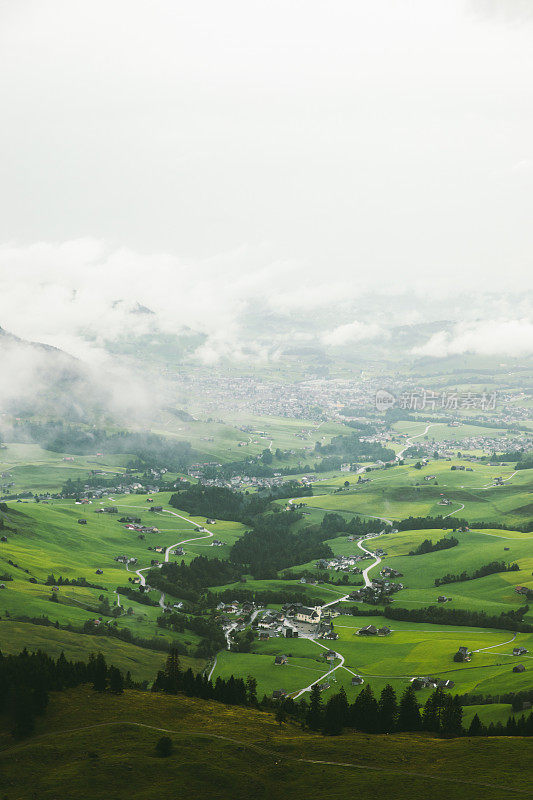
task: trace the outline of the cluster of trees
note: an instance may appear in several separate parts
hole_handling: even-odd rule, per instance
[[[257,579],[270,579],[275,578],[279,570],[316,559],[327,558],[333,556],[331,548],[322,541],[328,536],[317,526],[309,527],[301,531],[291,532],[290,528],[302,515],[292,510],[269,515],[263,515],[255,520],[253,530],[246,532],[232,547],[230,553],[230,562],[240,566],[242,572],[251,572]]]
[[[419,609],[408,609],[390,605],[385,608],[383,612],[384,616],[391,619],[414,622],[414,623],[423,622],[433,624],[441,624],[511,630],[529,633],[533,633],[533,625],[522,621],[523,614],[528,607],[519,608],[520,618],[517,612],[511,613],[503,613],[499,616],[489,616],[484,612],[446,608],[442,606],[431,606]]]
[[[148,573],[147,582],[150,586],[166,591],[175,596],[193,599],[206,587],[219,585],[232,582],[239,579],[241,572],[232,562],[215,558],[211,559],[205,556],[197,556],[187,565],[184,561],[163,563],[161,567],[153,569]]]
[[[517,462],[515,466],[515,470],[529,469],[533,469],[533,454],[530,453],[528,454],[523,453],[521,457],[520,461]]]
[[[226,520],[236,521],[246,524],[251,524],[256,516],[265,512],[271,502],[270,497],[254,494],[236,492],[226,488],[194,484],[184,490],[172,495],[169,501],[170,506],[186,511],[193,516],[203,516]]]
[[[478,568],[470,575],[465,571],[459,574],[447,574],[441,578],[436,578],[434,584],[436,587],[447,584],[472,580],[484,577],[492,574],[519,570],[518,564],[514,563],[509,565],[502,561],[494,561]]]
[[[163,692],[169,694],[175,694],[182,693],[188,696],[217,701],[230,705],[257,706],[257,684],[256,679],[250,676],[245,680],[232,676],[226,680],[219,678],[214,683],[203,674],[199,673],[194,674],[192,669],[182,670],[177,651],[172,651],[167,658],[164,670],[159,671],[152,687],[152,692]]]
[[[355,429],[359,431],[361,435],[368,436],[372,435],[376,433],[376,429],[374,425],[367,423],[355,420],[345,420],[344,423],[347,427]],[[342,411],[340,411],[340,414],[350,416],[350,414],[346,414]]]
[[[54,575],[50,573],[45,581],[45,585],[50,586],[76,586],[97,589],[103,591],[106,587],[88,582],[85,577],[81,577],[70,579],[67,578],[63,579],[61,575],[56,579]]]
[[[116,693],[122,693],[124,686],[140,688],[139,684],[134,684],[129,673],[124,677],[121,671],[112,665],[108,666],[102,654],[90,656],[88,662],[78,661],[68,661],[63,652],[56,660],[41,651],[30,653],[25,648],[19,655],[5,655],[0,652],[0,714],[7,713],[10,723],[11,731],[15,737],[26,737],[34,731],[36,716],[44,714],[48,703],[49,691],[59,691],[85,684],[92,684],[96,691],[109,690]]]
[[[124,595],[129,598],[129,599],[142,604],[155,607],[159,605],[158,601],[152,600],[145,591],[143,586],[140,586],[138,591],[131,586],[117,586],[116,590],[117,594]]]
[[[456,546],[460,543],[456,537],[450,536],[452,537],[444,537],[433,544],[430,539],[425,539],[416,549],[409,552],[410,556],[425,554],[439,551],[451,548]]]
[[[379,532],[388,526],[382,521],[373,519],[365,521],[358,516],[354,516],[348,521],[340,514],[334,512],[325,514],[320,525],[321,529],[327,534],[324,538],[332,538],[341,533],[345,533],[356,536]]]
[[[370,685],[365,685],[353,703],[349,706],[344,689],[330,697],[324,706],[321,701],[320,688],[315,684],[312,689],[309,705],[305,712],[305,722],[311,730],[320,731],[328,735],[339,735],[345,727],[371,734],[385,734],[397,732],[409,732],[428,731],[443,737],[454,737],[462,734],[462,707],[459,700],[437,688],[428,699],[421,713],[413,687],[409,684],[399,700],[393,687],[388,684],[382,691],[379,698],[376,698]]]
[[[451,527],[450,522],[445,519],[441,514],[435,517],[428,516],[424,517],[415,517],[411,516],[398,522],[395,526],[399,531],[431,529],[446,529]],[[460,519],[454,517],[452,524],[454,533],[458,528],[468,528],[468,521]],[[476,527],[480,527],[476,522]]]
[[[97,452],[131,454],[137,457],[145,468],[158,468],[165,467],[173,471],[182,471],[195,460],[196,455],[193,451],[189,442],[175,440],[148,432],[139,433],[124,431],[109,433],[104,429],[90,428],[78,425],[66,424],[60,420],[46,422],[26,421],[15,422],[13,426],[13,436],[15,441],[33,441],[39,443],[46,449],[57,452],[85,455]]]
[[[195,656],[199,658],[208,658],[224,648],[226,644],[225,637],[221,627],[212,615],[200,616],[189,616],[183,613],[170,612],[164,614],[157,618],[157,626],[181,633],[188,629],[202,638],[195,652]],[[180,643],[174,643],[171,649],[184,655],[187,651],[185,646]]]
[[[357,434],[334,436],[329,444],[323,444],[320,442],[315,443],[315,454],[322,456],[336,456],[348,461],[368,460],[375,461],[380,460],[384,462],[394,460],[395,454],[392,449],[385,448],[379,443],[362,441]]]
[[[259,606],[266,607],[273,604],[305,603],[308,598],[305,592],[292,592],[280,590],[253,590],[241,588],[224,590],[217,595],[213,596],[216,602],[220,602],[229,603],[235,601],[241,603],[252,602]]]
[[[507,704],[511,704],[514,712],[518,712],[523,709],[525,702],[529,704],[533,703],[533,689],[516,692],[508,692],[497,695],[484,695],[476,693],[471,693],[460,696],[460,700],[463,706],[470,705]]]
[[[533,736],[533,712],[527,716],[523,715],[517,720],[514,715],[510,716],[505,725],[499,721],[495,724],[493,721],[487,726],[482,723],[476,712],[467,731],[467,736]]]

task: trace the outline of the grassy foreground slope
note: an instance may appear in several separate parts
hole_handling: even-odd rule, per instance
[[[280,730],[272,715],[183,697],[170,697],[130,691],[119,697],[99,696],[86,687],[52,696],[49,708],[34,737],[21,743],[14,743],[9,734],[0,732],[0,781],[4,800],[37,797],[42,799],[86,797],[95,799],[150,798],[174,800],[181,797],[208,798],[270,798],[275,793],[295,800],[327,797],[340,800],[353,795],[362,798],[390,797],[397,799],[432,796],[436,800],[459,800],[466,797],[482,800],[499,800],[502,796],[533,797],[531,786],[533,749],[521,738],[484,738],[445,740],[411,734],[372,736],[354,733],[328,738],[301,731],[299,727],[287,724]],[[153,748],[161,735],[171,736],[175,752],[167,759],[156,758]]]

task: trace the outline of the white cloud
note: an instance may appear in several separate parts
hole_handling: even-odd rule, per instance
[[[20,337],[54,345],[97,367],[109,362],[107,343],[123,338],[160,334],[181,335],[191,330],[205,337],[195,353],[201,363],[212,364],[224,358],[239,361],[271,359],[289,342],[319,340],[326,346],[338,346],[387,337],[390,327],[412,323],[448,319],[528,319],[532,303],[523,283],[520,296],[488,292],[493,286],[488,279],[484,283],[485,292],[471,288],[477,276],[467,275],[463,286],[458,278],[451,283],[444,272],[438,285],[430,273],[426,276],[429,285],[407,293],[404,273],[398,273],[398,282],[386,281],[380,273],[367,272],[364,285],[354,268],[329,270],[296,261],[278,259],[270,247],[245,245],[211,258],[180,257],[167,253],[142,253],[126,248],[113,248],[104,242],[88,238],[59,243],[43,242],[30,245],[0,244],[0,326]],[[460,346],[437,335],[426,347],[441,350]],[[139,305],[153,312],[139,314]],[[506,280],[504,271],[500,271],[499,280]]]
[[[388,334],[380,325],[373,323],[368,323],[360,322],[356,321],[339,326],[332,330],[327,332],[322,335],[322,342],[327,345],[334,346],[341,346],[362,341],[374,340],[380,337],[388,338]]]
[[[470,324],[458,324],[452,332],[441,331],[435,334],[423,345],[412,350],[412,354],[424,356],[439,357],[469,353],[490,356],[512,356],[516,357],[533,355],[533,322],[528,318],[513,320],[486,321]]]

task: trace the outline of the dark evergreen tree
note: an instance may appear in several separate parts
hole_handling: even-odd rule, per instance
[[[111,692],[118,695],[123,694],[124,688],[124,680],[121,671],[117,668],[113,666],[110,666],[108,671],[109,683],[109,688]]]
[[[176,649],[172,649],[169,654],[166,660],[165,668],[166,686],[165,690],[169,693],[176,694],[180,686],[182,672],[181,669],[179,655]]]
[[[248,675],[246,681],[246,701],[248,705],[253,706],[257,706],[257,680],[252,676]]]
[[[368,683],[361,691],[350,708],[350,717],[351,725],[358,730],[369,733],[375,733],[378,728],[378,706],[371,687]]]
[[[421,727],[421,717],[418,702],[412,684],[410,684],[405,690],[400,701],[398,717],[398,730],[403,731],[419,731]]]
[[[392,686],[388,683],[382,690],[378,704],[378,720],[379,732],[384,733],[391,733],[396,729],[398,718],[398,704],[396,694]]]
[[[468,736],[478,736],[482,735],[484,731],[484,727],[477,713],[476,713],[472,719],[470,725],[468,729]]]
[[[312,730],[317,731],[321,730],[323,722],[323,708],[319,686],[316,683],[312,686],[309,707],[306,717],[306,725]]]
[[[103,654],[99,652],[95,659],[94,665],[93,682],[93,687],[95,691],[101,692],[105,692],[107,685],[107,665]]]

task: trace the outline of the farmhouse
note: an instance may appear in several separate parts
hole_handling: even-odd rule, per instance
[[[276,655],[274,660],[274,664],[276,665],[280,665],[287,664],[288,662],[288,658],[286,655],[282,654],[283,655]]]
[[[326,651],[324,655],[325,659],[329,661],[334,661],[336,656],[336,652],[330,649],[331,650]]]
[[[513,648],[513,655],[518,656],[523,655],[528,653],[527,649],[523,647],[517,647]]]
[[[297,610],[296,617],[297,621],[305,622],[310,624],[319,623],[321,615],[321,611],[320,607],[311,608],[303,606]]]
[[[471,661],[471,654],[467,647],[461,646],[458,650],[454,655],[453,660],[456,662],[467,662]]]
[[[151,512],[161,512],[163,511],[163,507],[161,506],[151,506],[149,510]]]
[[[281,689],[277,689],[279,690],[274,690],[272,695],[274,700],[275,699],[280,699],[285,698],[287,694],[285,690]]]
[[[378,637],[379,636],[385,636],[390,635],[391,631],[390,627],[384,626],[380,628],[379,628],[377,632]]]
[[[516,673],[521,673],[525,672],[525,666],[522,664],[518,664],[513,667],[513,672]]]
[[[360,685],[365,682],[364,681],[364,680],[361,676],[357,675],[354,675],[351,680],[351,686]]]
[[[358,630],[358,635],[377,635],[378,631],[376,627],[375,626],[371,624],[367,626],[362,628]]]
[[[86,525],[87,524],[87,520],[85,519],[79,519],[77,520],[78,524],[82,525]]]
[[[425,676],[415,677],[412,681],[412,685],[414,690],[418,690],[431,687],[431,686],[436,687],[437,681],[429,677]]]
[[[452,680],[447,679],[449,680],[442,680],[437,683],[437,688],[446,689],[452,689],[455,684],[456,683]]]

